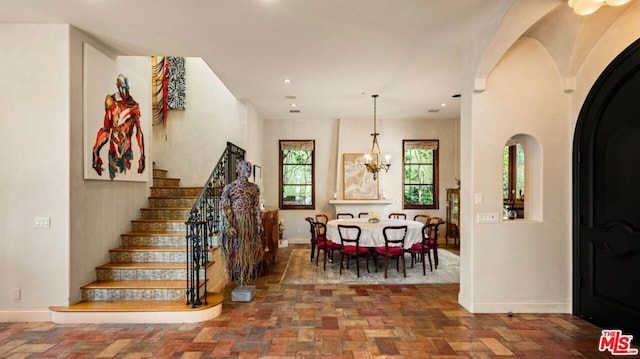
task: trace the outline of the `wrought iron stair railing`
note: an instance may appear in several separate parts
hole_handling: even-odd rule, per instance
[[[186,292],[187,304],[191,304],[193,308],[203,304],[207,305],[207,267],[211,260],[210,256],[211,252],[212,240],[215,236],[219,236],[222,226],[222,210],[219,205],[223,188],[237,178],[236,168],[239,161],[244,160],[245,150],[227,141],[227,146],[210,175],[194,204],[188,216],[186,224],[187,275]]]

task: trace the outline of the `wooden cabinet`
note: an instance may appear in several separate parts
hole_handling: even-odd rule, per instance
[[[449,238],[453,239],[455,244],[457,245],[459,240],[460,210],[460,188],[448,188],[446,191],[446,221],[445,244],[448,245]]]
[[[262,224],[263,228],[262,241],[262,248],[264,248],[263,267],[263,271],[266,271],[275,261],[279,245],[279,225],[278,208],[267,208],[262,215]]]

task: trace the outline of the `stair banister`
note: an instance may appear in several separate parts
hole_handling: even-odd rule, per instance
[[[186,300],[194,308],[203,303],[200,298],[204,298],[204,304],[207,304],[207,273],[206,269],[210,261],[210,248],[212,244],[212,238],[221,232],[222,220],[222,210],[219,205],[223,188],[237,178],[236,167],[238,162],[244,160],[245,150],[227,141],[226,148],[204,185],[189,214],[186,224],[187,228],[186,239],[187,261],[187,277]],[[203,289],[204,293],[200,293],[200,282],[204,283]]]

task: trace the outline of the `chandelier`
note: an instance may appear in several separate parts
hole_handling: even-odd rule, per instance
[[[372,96],[374,100],[374,117],[373,115],[374,130],[372,134],[373,138],[371,149],[370,153],[365,155],[365,166],[368,172],[372,173],[374,181],[375,179],[376,181],[378,172],[382,170],[388,171],[390,164],[390,160],[391,156],[388,154],[384,156],[384,163],[382,160],[378,142],[377,137],[380,134],[377,132],[376,119],[376,100],[378,96],[377,94]]]
[[[568,0],[568,6],[572,8],[576,14],[581,15],[588,15],[593,13],[601,7],[605,5],[612,6],[620,6],[626,4],[632,0]]]

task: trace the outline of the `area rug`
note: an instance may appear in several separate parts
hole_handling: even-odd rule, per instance
[[[439,283],[459,283],[459,256],[443,249],[439,249],[439,266],[430,273],[428,265],[426,275],[423,275],[421,263],[416,263],[412,269],[409,255],[405,255],[406,263],[407,277],[403,277],[402,268],[397,272],[394,260],[389,262],[388,277],[384,278],[384,265],[380,262],[376,273],[374,262],[370,258],[369,265],[370,273],[366,269],[366,260],[362,258],[360,264],[360,278],[356,274],[355,262],[351,263],[349,270],[344,269],[340,275],[340,254],[335,252],[334,263],[327,262],[327,269],[323,271],[322,254],[316,267],[315,260],[310,263],[310,249],[293,249],[289,261],[281,279],[280,284],[416,284]]]

